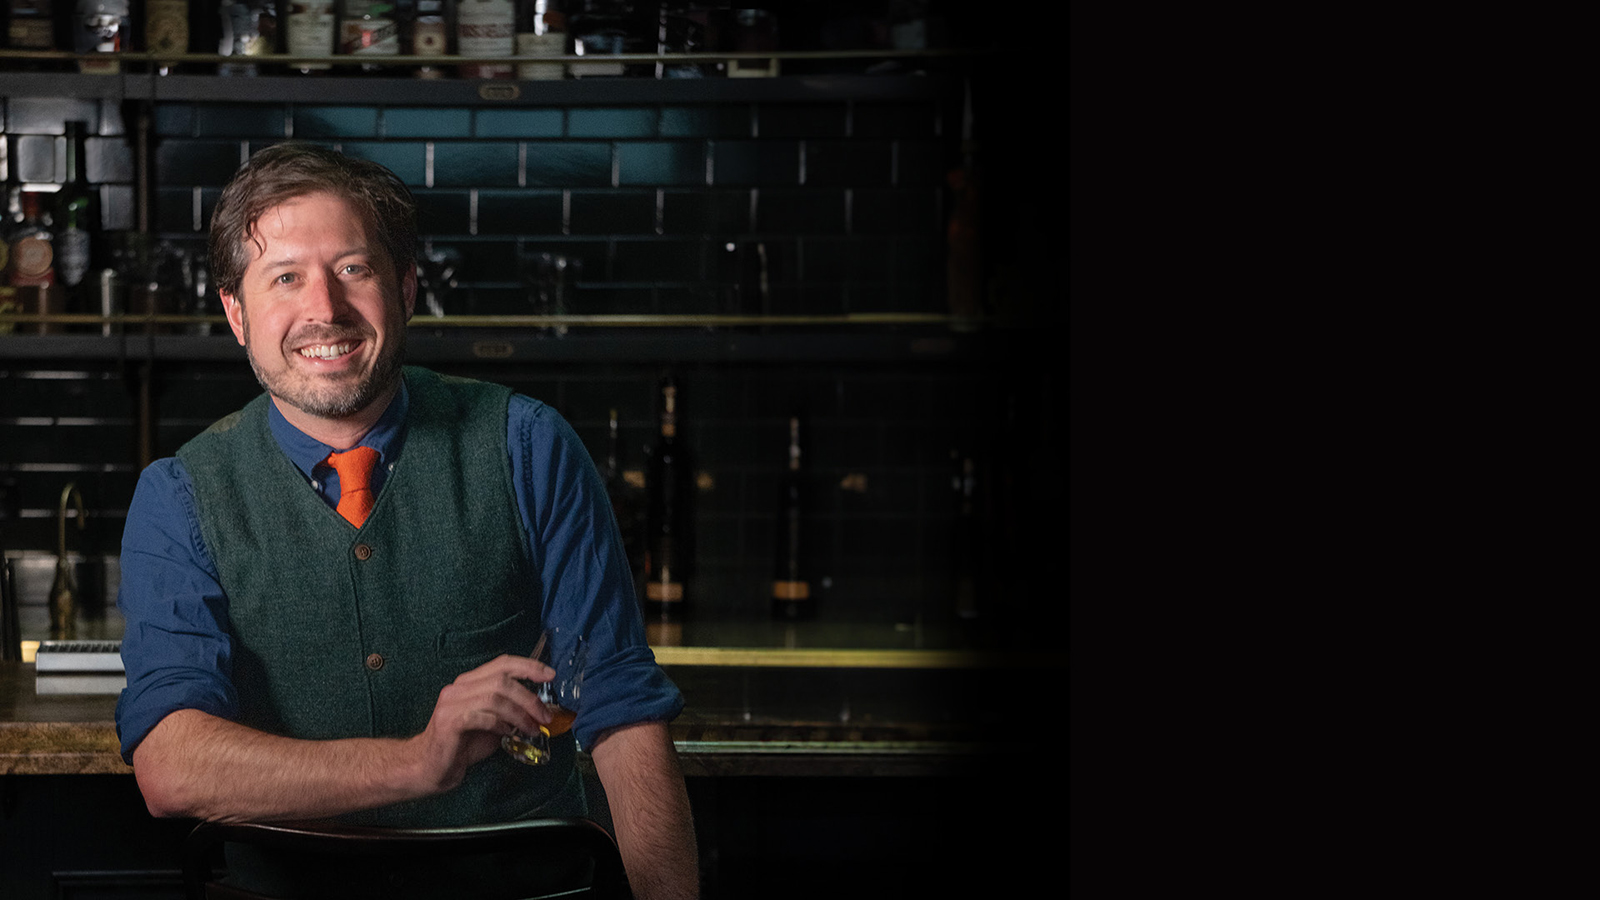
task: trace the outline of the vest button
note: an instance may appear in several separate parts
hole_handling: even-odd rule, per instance
[[[357,559],[364,561],[368,559],[373,555],[373,551],[371,547],[363,542],[355,546],[354,553]]]
[[[374,671],[381,669],[385,663],[385,659],[381,654],[373,653],[366,658],[365,663],[366,667]]]

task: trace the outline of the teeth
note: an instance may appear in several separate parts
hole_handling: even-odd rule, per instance
[[[299,352],[303,357],[328,359],[348,353],[352,347],[349,343],[330,345],[321,345],[304,348]]]

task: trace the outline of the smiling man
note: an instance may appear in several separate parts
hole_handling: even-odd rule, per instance
[[[614,519],[595,465],[568,424],[550,407],[505,388],[403,365],[405,329],[415,302],[415,212],[408,189],[387,169],[314,146],[290,143],[259,151],[225,188],[212,218],[211,261],[228,320],[265,392],[143,472],[126,522],[119,603],[127,623],[122,652],[129,682],[116,709],[122,748],[153,814],[227,820],[336,818],[362,824],[435,828],[587,812],[575,763],[578,745],[589,751],[605,788],[629,880],[639,898],[696,896],[697,865],[686,791],[666,727],[683,702],[648,650]],[[554,660],[569,660],[581,639],[588,662],[573,730],[552,740],[550,764],[527,767],[499,749],[503,735],[533,732],[553,716],[524,683],[550,681],[558,671],[527,658],[542,632],[553,634]],[[298,892],[310,875],[298,864],[230,846],[229,870],[242,888]]]

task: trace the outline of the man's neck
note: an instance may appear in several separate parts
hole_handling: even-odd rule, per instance
[[[309,414],[271,394],[271,400],[285,420],[308,436],[331,447],[342,450],[356,446],[378,421],[394,399],[399,387],[398,378],[395,383],[366,407],[350,416],[339,418],[326,418]]]

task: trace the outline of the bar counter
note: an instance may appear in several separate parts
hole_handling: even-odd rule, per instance
[[[958,726],[906,720],[906,715],[860,713],[840,722],[840,693],[834,684],[842,672],[861,672],[851,666],[807,672],[803,656],[791,667],[668,666],[669,672],[684,690],[690,704],[670,727],[687,777],[765,776],[931,776],[956,773],[999,748]],[[0,662],[0,775],[132,774],[120,757],[114,719],[115,695],[37,694],[33,663]],[[780,711],[757,714],[749,705],[777,693],[792,698],[797,677],[817,685],[811,710],[771,702],[757,708]],[[904,692],[894,702],[903,710],[911,707],[910,701],[935,689]],[[863,688],[882,703],[881,689]],[[888,675],[903,678],[906,670],[894,669]]]

